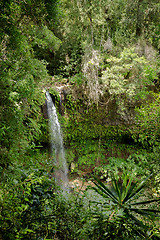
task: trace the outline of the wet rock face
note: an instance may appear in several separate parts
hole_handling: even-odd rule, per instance
[[[41,106],[41,110],[45,119],[48,119],[47,104],[46,100],[45,103],[45,104]],[[62,116],[64,111],[63,106],[61,102],[62,102],[61,99],[61,98],[60,96],[59,107],[58,105],[59,112]],[[55,105],[55,101],[56,103],[57,101],[56,97],[51,94],[50,93],[53,102]]]
[[[47,106],[45,101],[45,104],[41,106],[41,108],[43,115],[45,119],[48,119]]]
[[[134,122],[134,118],[135,114],[134,112],[134,108],[131,104],[126,107],[125,111],[121,112],[120,110],[119,112],[118,106],[115,100],[110,98],[107,94],[102,97],[98,103],[99,104],[91,103],[89,100],[87,89],[86,90],[85,86],[80,86],[72,85],[67,82],[63,83],[56,83],[50,88],[50,92],[55,91],[55,94],[50,94],[52,98],[53,102],[56,106],[59,112],[62,116],[65,116],[65,114],[70,112],[70,105],[74,105],[77,112],[77,116],[78,116],[83,119],[86,118],[92,119],[94,122],[103,125],[114,125],[133,124]],[[47,111],[46,106],[46,102],[41,108],[45,119],[48,119]],[[67,97],[70,96],[69,98]]]
[[[65,105],[67,101],[67,96],[70,95],[68,94],[73,95],[73,90],[71,90],[71,86],[67,83],[63,84],[55,83],[54,86],[50,86],[50,88],[48,88],[48,92],[52,92],[52,90],[54,90],[53,93],[55,90],[55,94],[50,93],[52,100],[54,104],[58,109],[59,113],[63,116],[65,111]],[[48,119],[47,109],[47,105],[45,100],[45,104],[41,106],[41,110],[45,119]],[[46,91],[45,89],[44,92]]]

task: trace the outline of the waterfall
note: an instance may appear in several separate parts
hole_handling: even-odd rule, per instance
[[[64,147],[63,144],[63,139],[60,124],[58,120],[58,115],[57,117],[56,109],[54,105],[51,97],[49,93],[47,91],[46,94],[47,110],[49,122],[49,129],[50,135],[51,149],[54,165],[54,175],[57,185],[59,185],[63,191],[68,192],[69,192],[69,187],[67,173],[68,175],[68,170],[67,163],[65,157]]]

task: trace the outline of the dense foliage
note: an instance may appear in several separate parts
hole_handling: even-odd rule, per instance
[[[160,42],[159,36],[160,4],[158,0],[112,0],[0,0],[1,13],[0,18],[0,138],[1,145],[0,152],[0,239],[72,239],[160,239],[159,218],[160,166],[160,97],[159,93],[160,81],[160,64],[159,60]],[[99,194],[95,195],[91,190],[84,191],[71,189],[73,193],[67,197],[61,194],[53,176],[53,161],[48,151],[48,132],[47,117],[45,107],[45,93],[46,89],[52,94],[63,130],[66,155],[70,171],[69,175],[70,179],[84,176],[85,185],[88,180],[90,185],[94,174],[97,181],[93,181]],[[139,209],[139,205],[136,201],[129,204],[120,200],[136,197],[144,185],[139,182],[151,174],[151,179],[147,183],[149,187],[141,196],[140,204],[150,204],[149,208]],[[112,183],[114,188],[112,193],[106,184]],[[151,213],[149,219],[143,218],[147,213]],[[131,205],[138,206],[132,210]],[[146,194],[149,200],[145,200]],[[134,224],[138,224],[136,229]]]

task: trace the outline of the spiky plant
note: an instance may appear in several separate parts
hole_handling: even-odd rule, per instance
[[[149,200],[140,200],[141,197],[144,198],[144,195],[142,195],[142,191],[147,187],[147,181],[150,176],[143,180],[139,182],[139,180],[135,178],[134,174],[129,174],[125,172],[120,176],[122,177],[114,176],[112,178],[112,182],[111,187],[106,186],[102,181],[95,177],[94,178],[95,180],[93,181],[95,185],[94,187],[90,187],[93,189],[106,200],[105,204],[110,210],[110,214],[107,218],[110,220],[117,217],[125,220],[125,223],[132,223],[133,227],[131,227],[134,232],[138,235],[142,236],[146,238],[146,229],[149,230],[147,226],[142,222],[142,217],[160,218],[160,211],[156,209],[152,208],[152,203],[156,203],[160,202],[160,198]],[[149,208],[145,206],[149,204]],[[155,237],[154,239],[160,239],[159,237],[157,238]]]

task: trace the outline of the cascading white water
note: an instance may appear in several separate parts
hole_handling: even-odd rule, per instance
[[[66,192],[69,192],[69,187],[67,173],[68,175],[68,170],[67,163],[65,157],[65,155],[63,143],[63,139],[61,131],[60,122],[59,124],[58,117],[56,111],[56,109],[54,105],[51,97],[49,93],[47,91],[46,94],[47,110],[49,122],[50,139],[51,145],[51,150],[53,158],[54,166],[55,170],[54,171],[54,175],[56,182],[61,188],[63,190]]]

